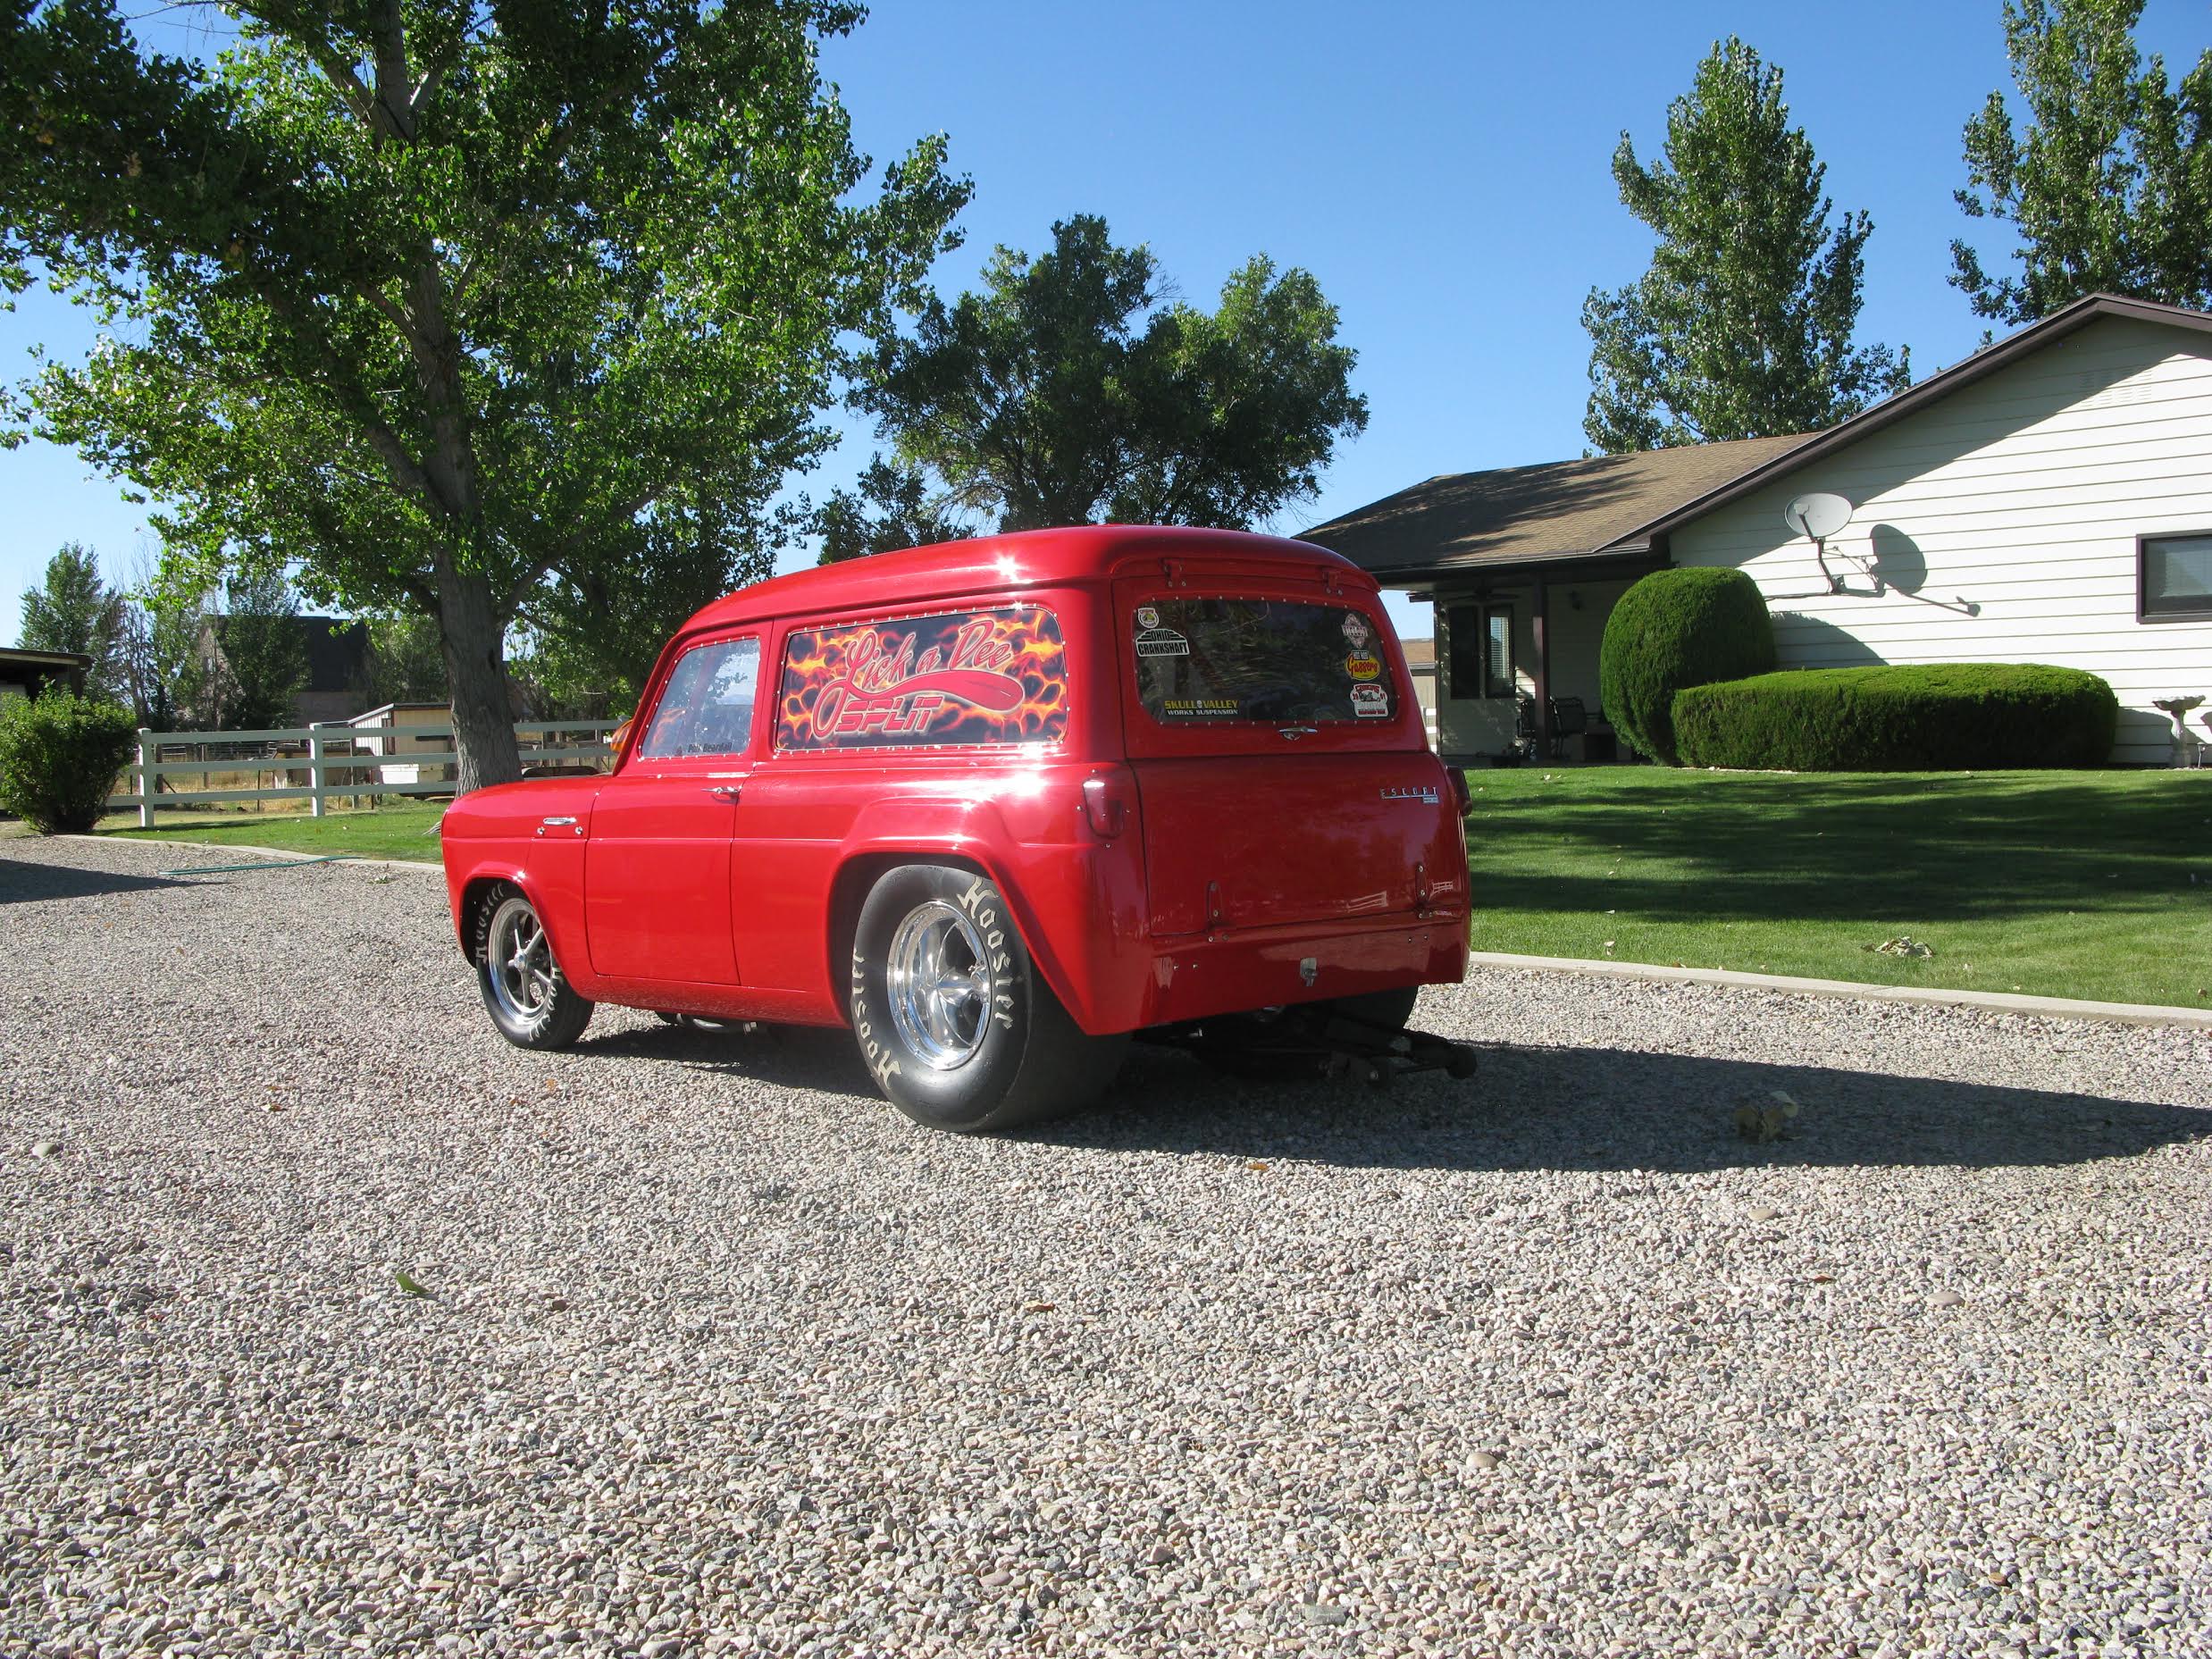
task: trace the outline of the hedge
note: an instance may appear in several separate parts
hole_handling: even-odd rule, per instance
[[[0,809],[18,815],[43,834],[88,832],[94,827],[130,753],[136,728],[131,711],[114,704],[51,689],[36,699],[10,698],[0,708]]]
[[[1691,567],[1658,571],[1634,583],[1615,604],[1602,636],[1599,666],[1599,698],[1607,718],[1634,750],[1671,764],[1678,763],[1672,712],[1674,695],[1683,688],[1764,673],[1776,666],[1772,626],[1763,595],[1750,577],[1735,569]]]
[[[2088,672],[2034,664],[1943,664],[1788,671],[1683,690],[1672,700],[1672,726],[1684,762],[1701,767],[1806,771],[1893,771],[2095,767],[2109,758],[2116,727],[2117,700],[2106,681]]]

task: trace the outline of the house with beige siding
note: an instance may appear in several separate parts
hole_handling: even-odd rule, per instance
[[[2040,662],[2089,669],[2111,683],[2123,708],[2115,760],[2164,765],[2173,753],[2174,721],[2152,704],[2182,694],[2212,695],[2212,314],[2095,296],[2036,323],[1828,432],[1437,478],[1307,532],[1395,585],[1436,603],[1439,749],[1471,761],[1511,746],[1516,697],[1532,698],[1540,720],[1579,700],[1589,717],[1587,735],[1542,734],[1546,749],[1596,758],[1610,743],[1596,694],[1596,649],[1613,602],[1637,576],[1669,566],[1730,566],[1751,574],[1769,600],[1783,667],[1826,667],[1873,663]],[[1814,494],[1840,498],[1843,526],[1815,542],[1785,520],[1791,501]]]

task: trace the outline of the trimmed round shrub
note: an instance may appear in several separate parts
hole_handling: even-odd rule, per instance
[[[1669,764],[1678,764],[1672,717],[1673,697],[1681,689],[1768,672],[1777,662],[1771,622],[1761,591],[1749,577],[1739,570],[1694,567],[1658,571],[1634,583],[1614,605],[1602,637],[1599,666],[1600,699],[1605,716],[1633,749]]]
[[[12,699],[0,708],[0,808],[27,821],[42,834],[88,832],[95,826],[132,750],[136,726],[130,711],[113,703],[52,690],[34,700]]]
[[[1806,771],[1895,771],[2095,767],[2109,758],[2116,728],[2117,699],[2103,678],[2083,671],[2033,664],[1947,664],[1788,671],[1683,690],[1673,700],[1673,731],[1683,762],[1701,767]]]

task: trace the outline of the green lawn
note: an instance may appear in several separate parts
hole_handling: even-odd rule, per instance
[[[255,813],[157,812],[154,830],[136,828],[136,815],[114,815],[103,822],[101,832],[137,839],[247,845],[314,854],[350,853],[373,858],[438,862],[440,855],[437,827],[444,806],[410,802],[372,810],[331,814],[317,820],[305,812]]]
[[[1468,824],[1477,910],[1472,940],[1480,950],[2185,1006],[2212,1006],[2212,770],[1801,775],[1691,773],[1643,766],[1551,771],[1532,767],[1470,772],[1476,806]],[[314,820],[303,814],[164,815],[152,833],[108,825],[116,834],[437,861],[439,806],[409,804]],[[1897,958],[1867,949],[1902,934],[1933,947],[1929,958]]]
[[[1470,771],[1475,806],[1468,824],[1479,950],[2182,1006],[2212,1005],[2212,770],[1809,775],[1697,773],[1650,767],[1529,768]],[[1899,958],[1867,949],[1902,934],[1933,947],[1931,958]]]

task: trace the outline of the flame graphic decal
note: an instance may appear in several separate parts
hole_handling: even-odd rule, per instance
[[[1065,650],[1055,615],[1040,606],[990,611],[954,613],[792,632],[786,640],[775,741],[777,750],[800,750],[1045,743],[1064,737],[1068,717]]]

